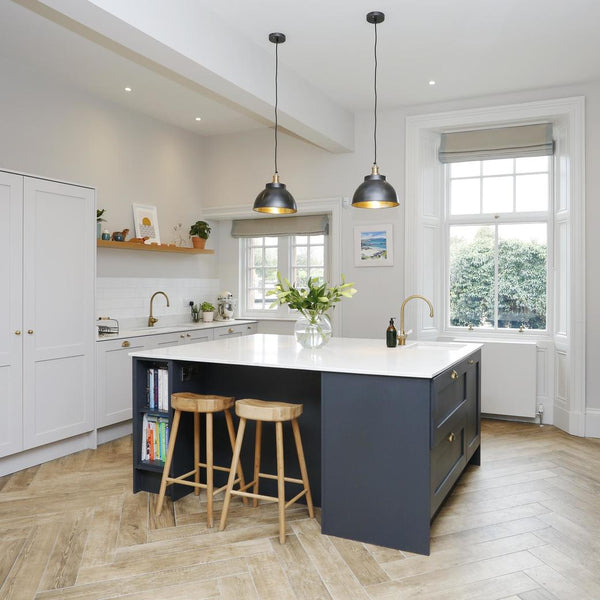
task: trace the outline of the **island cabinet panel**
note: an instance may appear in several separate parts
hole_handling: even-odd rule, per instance
[[[480,425],[479,416],[479,351],[432,379],[419,379],[328,373],[322,375],[323,482],[322,507],[322,533],[429,555],[430,522],[469,462],[479,464]]]
[[[428,380],[331,373],[324,373],[322,381],[323,456],[322,533],[424,554],[429,554],[430,408],[429,402],[430,386]]]

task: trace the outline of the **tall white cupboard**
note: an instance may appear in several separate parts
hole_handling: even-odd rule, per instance
[[[0,456],[6,456],[92,431],[94,427],[94,300],[95,278],[95,193],[93,189],[4,171],[0,171],[0,339]]]

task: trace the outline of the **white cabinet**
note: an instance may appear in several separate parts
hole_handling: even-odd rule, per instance
[[[215,339],[227,337],[239,337],[243,335],[250,335],[256,333],[256,329],[257,327],[256,323],[249,323],[247,324],[243,324],[220,327],[215,329]]]
[[[10,441],[0,444],[0,455],[7,455],[93,430],[94,380],[94,360],[95,202],[93,189],[8,173],[0,172],[0,271],[9,293],[1,295],[0,310],[3,327],[0,334],[0,405],[3,414],[2,439]]]

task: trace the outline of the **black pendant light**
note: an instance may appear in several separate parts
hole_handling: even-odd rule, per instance
[[[286,185],[279,182],[279,175],[277,167],[277,157],[278,109],[278,45],[285,42],[286,36],[282,33],[270,33],[268,39],[275,44],[276,51],[275,86],[275,142],[274,146],[275,170],[272,182],[266,184],[265,189],[259,193],[254,203],[253,210],[259,212],[273,214],[289,214],[297,212],[296,202],[290,192],[286,190]]]
[[[352,207],[365,208],[386,208],[399,206],[397,195],[393,187],[386,180],[386,176],[379,174],[379,168],[377,164],[377,24],[382,23],[385,18],[384,12],[374,11],[366,14],[366,19],[369,23],[374,24],[375,33],[374,54],[375,59],[374,66],[374,96],[375,100],[374,107],[374,159],[371,174],[365,177],[363,182],[355,191],[352,202]]]

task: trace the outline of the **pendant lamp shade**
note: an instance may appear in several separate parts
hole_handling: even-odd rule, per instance
[[[257,212],[272,214],[291,214],[297,212],[296,202],[290,192],[286,189],[286,185],[280,182],[277,166],[277,156],[278,142],[277,138],[278,130],[278,44],[285,42],[286,38],[283,33],[271,33],[268,40],[275,44],[276,51],[275,86],[275,135],[274,154],[275,170],[271,184],[267,183],[264,190],[259,193],[254,203],[253,210]]]
[[[374,77],[374,161],[372,167],[371,174],[365,176],[364,181],[355,191],[352,201],[352,206],[359,208],[382,208],[395,207],[399,204],[396,192],[392,186],[386,180],[386,176],[379,174],[379,168],[377,164],[377,24],[383,22],[385,18],[384,12],[374,11],[366,15],[367,22],[374,25],[375,34],[374,55],[375,60]]]

